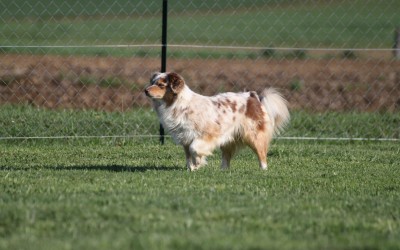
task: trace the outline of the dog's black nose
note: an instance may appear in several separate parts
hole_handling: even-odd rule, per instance
[[[149,90],[148,92],[147,87],[144,91],[146,95],[146,96],[150,97]]]

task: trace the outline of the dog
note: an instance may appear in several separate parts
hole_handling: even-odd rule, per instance
[[[173,72],[154,73],[150,80],[150,84],[144,90],[145,94],[152,99],[154,108],[162,125],[171,135],[176,143],[183,146],[186,158],[186,166],[189,171],[196,170],[206,164],[206,159],[216,148],[220,148],[222,152],[222,158],[221,169],[228,169],[232,158],[237,150],[246,145],[250,147],[258,156],[260,170],[267,170],[267,152],[273,136],[279,133],[288,122],[290,117],[286,100],[273,88],[265,89],[259,96],[255,91],[238,93],[228,92],[209,97],[198,94],[191,90],[186,84],[182,76]]]

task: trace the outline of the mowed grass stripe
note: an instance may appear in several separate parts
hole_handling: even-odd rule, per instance
[[[13,138],[70,137],[114,136],[141,137],[147,139],[149,135],[158,135],[159,122],[155,113],[150,108],[132,109],[125,112],[108,112],[88,110],[51,110],[43,108],[37,108],[27,105],[23,106],[5,105],[0,107],[0,138],[16,142],[21,142],[21,140],[9,140]],[[292,111],[290,124],[281,135],[287,137],[358,138],[400,138],[400,112],[391,113],[387,112],[377,113],[343,112],[312,113],[301,111]],[[48,143],[52,141],[47,139],[43,143]],[[34,139],[36,142],[41,141]]]
[[[204,4],[199,2],[188,6],[178,3],[171,7],[171,14],[169,18],[169,44],[225,45],[272,47],[316,48],[391,48],[393,43],[393,35],[396,25],[400,22],[400,18],[397,14],[400,6],[398,1],[391,1],[386,4],[379,4],[375,1],[342,1],[338,4],[300,4],[296,1],[292,6],[285,1],[271,5],[257,3],[253,6],[245,1],[237,2],[232,5],[227,0],[215,6],[216,10],[210,11],[206,7],[216,5],[210,2]],[[128,10],[121,4],[121,11],[112,10],[106,15],[95,15],[93,6],[75,4],[74,7],[80,8],[81,18],[75,18],[75,14],[64,18],[45,18],[36,20],[32,17],[36,12],[26,10],[26,16],[20,16],[21,11],[9,6],[8,14],[16,16],[12,19],[6,19],[6,24],[0,27],[1,41],[2,46],[64,46],[130,44],[158,44],[160,40],[161,28],[161,16],[160,10],[154,11],[161,6],[150,3],[150,11],[142,16],[134,11],[147,8],[145,4],[134,6]],[[126,49],[76,48],[7,48],[2,48],[2,52],[23,53],[88,54],[128,56],[146,53],[157,56],[152,50],[130,48]],[[108,5],[99,5],[100,12]],[[52,6],[51,10],[55,11],[57,6]],[[118,4],[110,4],[114,9]],[[40,8],[46,5],[37,4]],[[62,9],[58,14],[66,12]],[[186,7],[188,12],[182,12]],[[67,8],[68,4],[60,7]]]

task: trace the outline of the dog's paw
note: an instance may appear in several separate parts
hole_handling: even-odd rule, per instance
[[[191,166],[186,169],[190,172],[196,171],[201,167],[197,166]]]
[[[188,171],[196,171],[203,167],[205,164],[199,164],[197,165],[191,165],[188,167]]]
[[[263,170],[268,170],[268,166],[267,163],[260,163],[260,169]]]

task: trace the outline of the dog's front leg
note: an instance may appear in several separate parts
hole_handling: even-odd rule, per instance
[[[190,171],[191,171],[191,156],[189,146],[185,145],[183,147],[185,152],[186,164],[187,170]]]
[[[191,158],[190,165],[190,171],[193,171],[198,170],[198,169],[206,164],[206,156],[199,155],[195,154],[193,154]]]
[[[189,146],[183,146],[185,152],[186,162],[186,166],[188,171],[194,171],[201,167],[201,166],[205,164],[205,157],[202,157],[195,153],[191,153],[190,148]]]
[[[189,161],[190,166],[190,170],[196,170],[205,165],[206,163],[206,156],[211,155],[212,151],[214,148],[213,144],[209,144],[211,143],[206,141],[200,140],[199,139],[192,142],[189,148],[189,152],[191,159],[190,163]]]
[[[224,170],[229,169],[230,165],[230,163],[231,159],[236,151],[236,146],[233,144],[229,145],[228,145],[221,147],[222,155],[221,169]]]

